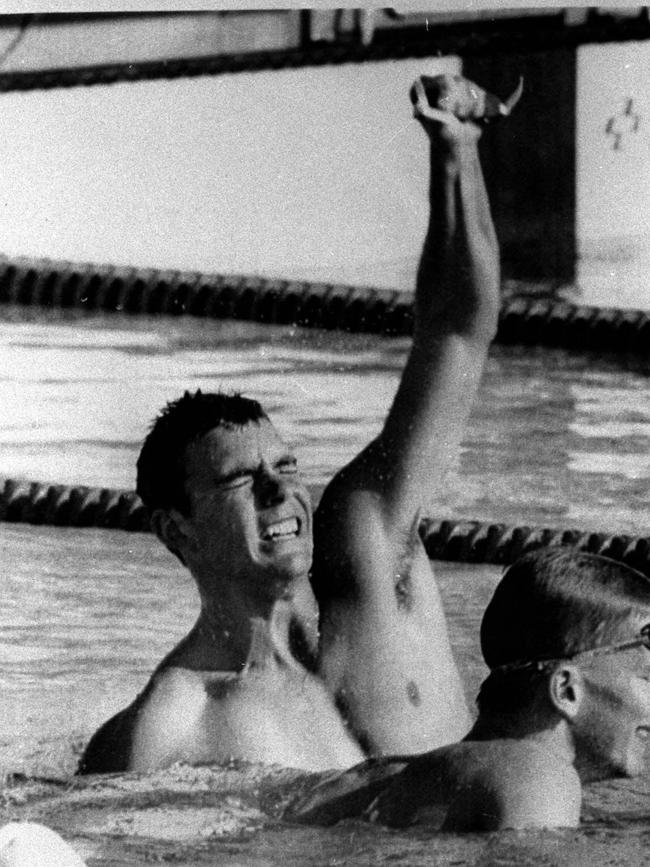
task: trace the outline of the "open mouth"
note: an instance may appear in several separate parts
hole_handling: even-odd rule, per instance
[[[636,730],[637,737],[643,741],[648,741],[650,738],[650,725],[646,726],[638,726]]]
[[[273,541],[289,539],[297,537],[300,533],[301,523],[297,517],[292,517],[271,524],[266,527],[262,534],[263,541]]]

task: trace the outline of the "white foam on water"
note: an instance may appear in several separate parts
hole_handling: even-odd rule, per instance
[[[0,867],[85,867],[85,863],[72,847],[65,842],[56,832],[38,823],[30,822],[12,822],[0,828]]]

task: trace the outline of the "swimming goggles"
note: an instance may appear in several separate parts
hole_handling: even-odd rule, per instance
[[[634,639],[611,645],[605,645],[576,652],[565,657],[522,661],[501,665],[490,670],[494,673],[507,673],[511,671],[529,670],[542,671],[559,663],[620,652],[642,647],[650,650],[650,622],[643,627]]]

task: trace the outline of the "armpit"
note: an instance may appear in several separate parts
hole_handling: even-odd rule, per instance
[[[412,577],[413,568],[417,555],[421,552],[422,544],[419,533],[420,514],[419,512],[409,530],[405,533],[398,552],[398,563],[394,581],[394,591],[398,609],[407,613],[411,611],[414,605],[414,585]]]

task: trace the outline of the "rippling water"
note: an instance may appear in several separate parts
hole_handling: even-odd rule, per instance
[[[379,430],[398,381],[409,341],[234,322],[164,318],[30,314],[19,310],[16,321],[0,322],[0,475],[78,484],[132,488],[137,451],[152,418],[163,404],[188,389],[236,389],[261,399],[284,436],[296,446],[307,481],[316,491]],[[589,529],[640,534],[647,532],[646,493],[650,476],[650,396],[645,375],[595,357],[553,350],[494,346],[465,439],[459,466],[430,496],[432,513],[521,523],[569,525]]]

